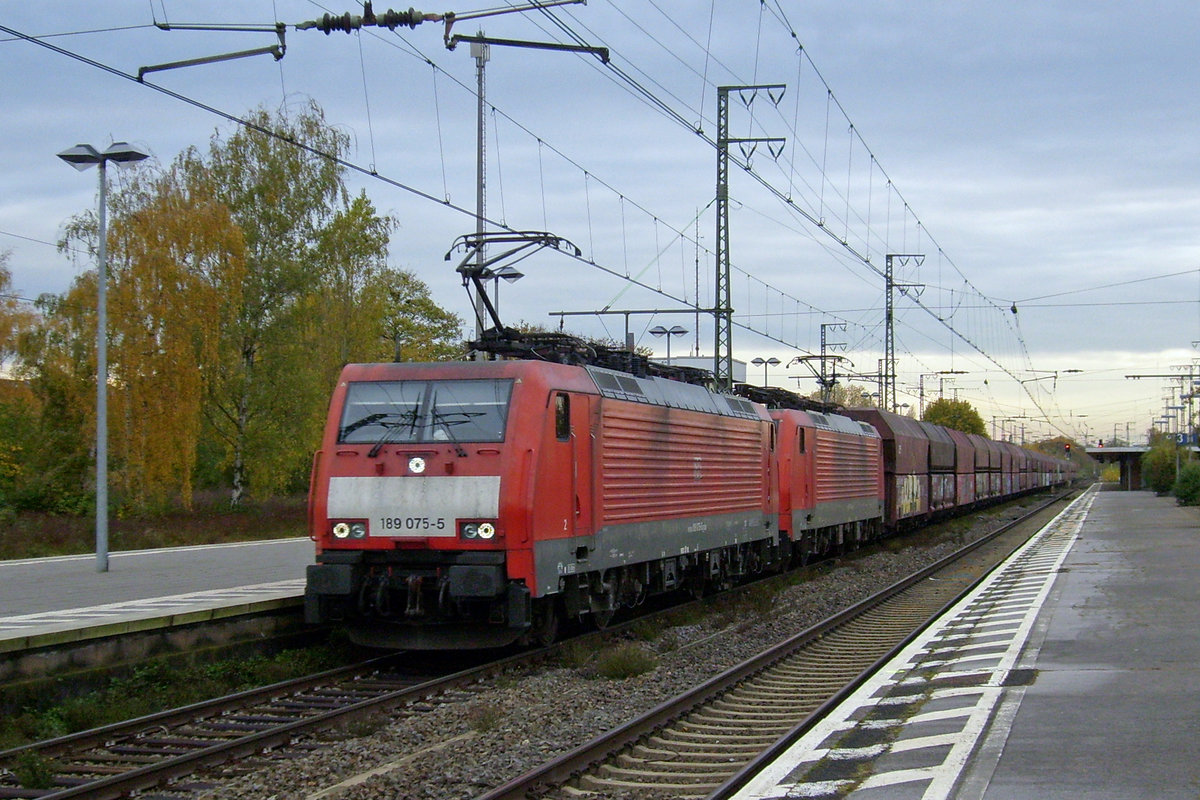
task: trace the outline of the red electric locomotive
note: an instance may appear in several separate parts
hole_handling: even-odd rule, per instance
[[[778,430],[777,452],[780,507],[779,525],[782,535],[791,541],[794,554],[798,563],[806,563],[809,559],[851,549],[882,535],[884,479],[881,438],[872,426],[837,414],[788,409],[770,411]]]
[[[453,648],[499,646],[519,639],[551,640],[561,619],[590,615],[603,624],[617,609],[657,592],[721,586],[744,574],[780,565],[788,555],[779,538],[773,474],[774,427],[765,409],[742,398],[715,394],[701,386],[656,377],[639,377],[597,367],[517,360],[434,364],[348,365],[332,397],[325,435],[313,467],[310,520],[318,561],[307,569],[306,620],[343,622],[356,642],[381,647]]]

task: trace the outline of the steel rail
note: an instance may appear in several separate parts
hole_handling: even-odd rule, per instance
[[[25,796],[48,800],[86,797],[91,799],[118,798],[193,773],[198,767],[215,764],[286,744],[302,733],[325,728],[346,719],[459,689],[524,662],[544,657],[546,650],[536,650],[436,677],[417,675],[410,677],[380,675],[380,669],[396,659],[396,653],[348,666],[110,725],[0,752],[0,763],[10,770],[26,754],[55,759],[69,753],[74,765],[72,772],[85,773],[97,749],[145,745],[153,748],[156,737],[167,743],[161,750],[191,745],[191,750],[116,774],[95,778],[69,778],[75,785],[38,791],[0,785],[0,796]],[[310,713],[294,712],[292,720],[203,745],[200,734],[171,735],[180,726],[229,719],[236,725],[235,713],[262,708],[253,715],[261,720],[276,714],[282,717],[289,712],[271,709],[274,702],[280,708],[289,701],[307,703]],[[333,696],[342,691],[346,701],[305,699],[305,693],[323,689]],[[365,690],[363,678],[374,681],[374,687]],[[335,706],[318,711],[323,701]]]

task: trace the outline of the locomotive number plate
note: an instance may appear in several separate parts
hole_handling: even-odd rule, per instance
[[[451,526],[445,517],[381,517],[379,521],[381,529],[384,533],[406,531],[412,532],[423,531],[445,531]]]

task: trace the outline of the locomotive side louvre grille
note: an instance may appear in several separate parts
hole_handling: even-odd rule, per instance
[[[818,429],[816,433],[816,463],[815,498],[817,503],[860,497],[876,497],[879,491],[877,471],[879,440],[872,438],[835,436]]]
[[[602,414],[600,470],[604,523],[641,519],[660,520],[684,516],[761,509],[766,490],[762,454],[762,431],[759,425],[684,412],[653,409],[607,403]]]

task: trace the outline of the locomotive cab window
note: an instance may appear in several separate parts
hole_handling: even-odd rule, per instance
[[[462,442],[502,442],[504,438],[512,380],[446,380],[442,381],[401,381],[353,382],[348,385],[338,438],[340,444],[356,444]]]
[[[806,453],[806,441],[805,437],[806,429],[803,427],[798,427],[797,432],[798,452],[802,454]]]
[[[557,393],[555,396],[555,426],[556,438],[561,441],[569,440],[571,434],[570,419],[570,396],[564,393]]]

